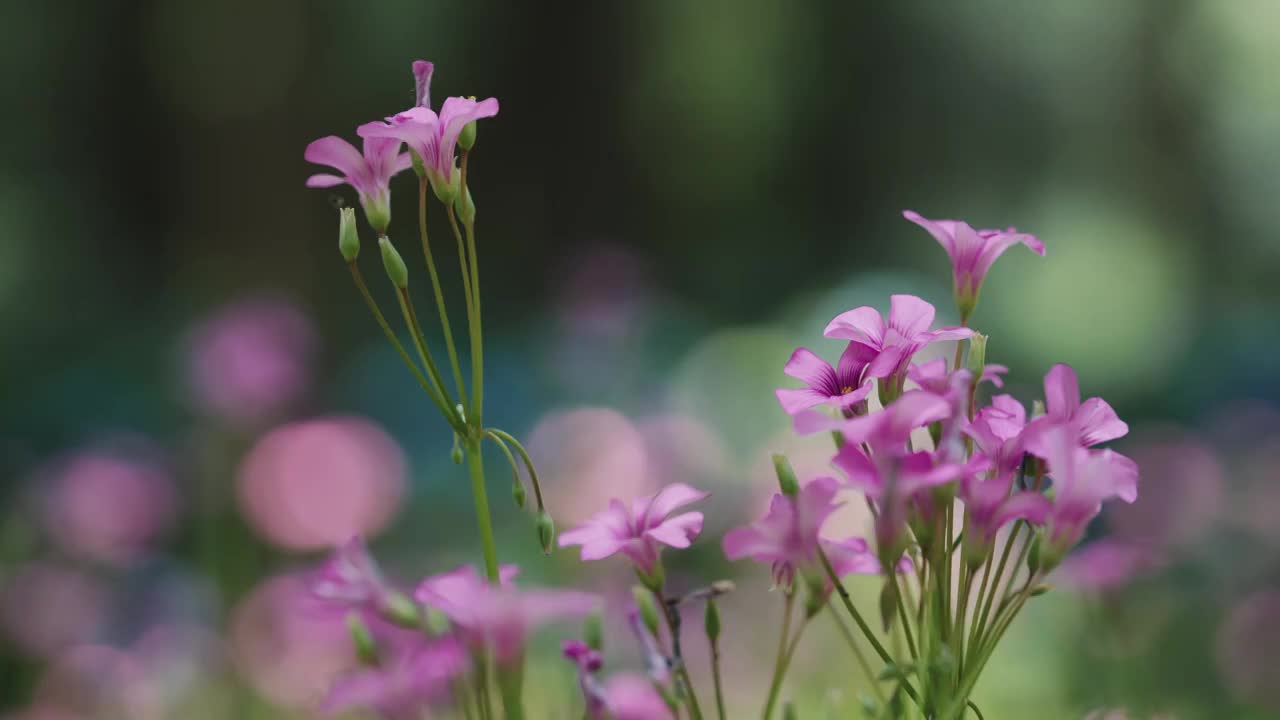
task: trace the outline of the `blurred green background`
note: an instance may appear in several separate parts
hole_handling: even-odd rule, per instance
[[[1101,2],[584,2],[576,3],[113,0],[0,6],[0,128],[0,424],[0,714],[18,718],[311,717],[316,695],[345,659],[342,636],[289,617],[281,598],[329,544],[366,530],[382,560],[405,582],[478,559],[466,478],[449,460],[450,435],[367,316],[336,252],[335,198],[353,203],[351,189],[306,190],[305,144],[412,105],[411,60],[436,62],[433,96],[499,97],[501,114],[482,123],[469,177],[477,201],[488,338],[489,420],[526,439],[544,470],[551,509],[564,529],[615,495],[630,497],[677,479],[715,490],[703,540],[673,560],[678,583],[736,576],[741,589],[726,611],[738,712],[754,714],[768,640],[749,630],[775,609],[764,571],[723,562],[718,535],[756,513],[770,489],[767,452],[788,449],[803,469],[821,470],[822,450],[793,440],[771,394],[796,344],[832,353],[820,330],[835,313],[903,291],[922,295],[951,321],[948,263],[932,239],[899,217],[902,209],[1034,233],[1049,245],[1046,259],[1014,248],[990,275],[973,325],[992,336],[988,359],[1012,366],[1009,388],[1029,404],[1052,362],[1072,363],[1087,395],[1104,395],[1134,429],[1118,446],[1143,463],[1143,500],[1099,521],[1097,532],[1157,550],[1158,570],[1048,596],[1020,619],[976,693],[989,718],[1078,718],[1098,708],[1128,708],[1131,718],[1280,718],[1280,307],[1277,190],[1280,186],[1280,4],[1265,0]],[[620,563],[581,568],[570,551],[542,558],[530,518],[505,501],[508,477],[498,455],[488,458],[503,559],[521,562],[529,583],[578,584],[621,600],[628,578]],[[791,692],[811,717],[850,717],[858,683],[817,639],[793,671]],[[551,633],[535,666],[552,718],[575,688]],[[417,278],[412,177],[395,180],[392,228]],[[392,300],[369,245],[364,266],[386,308]],[[610,666],[634,666],[619,625]]]

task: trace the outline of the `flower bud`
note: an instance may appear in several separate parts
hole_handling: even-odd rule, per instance
[[[382,614],[390,621],[403,627],[414,628],[420,627],[421,619],[420,607],[409,597],[400,593],[394,592],[387,597],[385,606]]]
[[[798,482],[794,471],[786,455],[776,453],[771,456],[772,458],[780,489],[783,494],[789,497],[795,497],[799,490]]]
[[[1037,532],[1028,553],[1027,562],[1027,566],[1030,573],[1034,575],[1043,567],[1045,558],[1042,558],[1042,532]]]
[[[717,604],[714,599],[710,598],[706,601],[704,616],[704,626],[707,637],[714,643],[719,637],[721,632],[721,619]]]
[[[357,656],[363,664],[373,666],[379,665],[379,661],[376,641],[373,637],[371,632],[358,613],[353,612],[346,616],[346,624],[356,650]]]
[[[985,367],[987,344],[989,337],[976,332],[969,338],[969,347],[966,367],[972,372],[975,384],[981,378]]]
[[[379,240],[379,244],[385,269],[388,276],[396,287],[402,289],[408,288],[408,270],[401,256],[386,236],[381,236]]]
[[[897,583],[892,579],[885,582],[879,597],[879,604],[880,614],[884,629],[886,633],[890,631],[897,608],[898,600]]]
[[[453,436],[453,442],[451,450],[451,459],[455,465],[461,465],[463,461],[463,453],[460,442],[460,436],[455,432]]]
[[[536,524],[539,541],[544,554],[550,555],[554,549],[555,533],[554,521],[548,512],[543,510],[539,512],[536,520]]]
[[[603,620],[600,612],[598,611],[587,616],[584,622],[583,634],[586,645],[593,650],[597,652],[603,652]]]
[[[340,218],[339,241],[339,249],[342,256],[347,262],[352,262],[357,259],[360,249],[360,241],[356,223],[354,208],[348,207],[339,208]]]
[[[475,145],[477,129],[476,131],[477,122],[473,121],[464,126],[458,137],[458,145],[464,150],[469,151]]]
[[[653,595],[649,589],[641,586],[633,586],[632,590],[633,598],[641,619],[649,633],[654,637],[658,637],[659,618]]]
[[[512,490],[512,497],[517,508],[524,509],[527,498],[527,494],[523,485],[519,480],[517,476],[513,481]]]
[[[454,206],[456,212],[465,225],[471,225],[475,220],[476,208],[469,187],[465,187],[455,195]]]

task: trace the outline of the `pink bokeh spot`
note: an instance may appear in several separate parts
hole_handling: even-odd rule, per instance
[[[159,720],[164,717],[160,690],[151,681],[145,669],[130,652],[103,645],[81,645],[69,649],[49,666],[37,684],[34,693],[38,706],[56,708],[71,717],[98,718],[119,717],[134,720]]]
[[[1149,437],[1144,443],[1131,447],[1128,453],[1142,469],[1145,476],[1155,478],[1161,491],[1144,494],[1133,504],[1114,503],[1108,510],[1108,524],[1114,536],[1128,541],[1162,546],[1192,546],[1206,534],[1223,510],[1224,478],[1218,459],[1209,447],[1192,436],[1171,432]]]
[[[551,509],[560,527],[570,527],[581,523],[615,497],[632,497],[650,494],[659,487],[649,472],[645,437],[630,420],[614,410],[602,408],[581,408],[554,412],[543,417],[529,434],[528,447],[541,477],[548,480]]]
[[[277,298],[249,298],[223,307],[199,324],[189,336],[185,351],[186,375],[193,401],[201,411],[234,423],[251,423],[278,413],[303,395],[310,385],[311,360],[316,344],[316,334],[309,318],[293,304]]]
[[[404,491],[406,466],[403,451],[387,433],[367,419],[345,416],[334,416],[282,425],[261,438],[247,454],[238,473],[238,494],[242,510],[253,527],[268,541],[287,549],[304,550],[334,547],[357,535],[372,536],[385,527],[393,517]]]
[[[176,511],[177,499],[170,478],[159,468],[149,463],[127,459],[103,452],[86,452],[62,462],[46,481],[49,489],[44,508],[46,529],[62,549],[72,555],[112,565],[125,565],[144,554],[152,541],[172,524]]]
[[[1216,657],[1220,675],[1237,698],[1262,705],[1272,710],[1280,711],[1280,637],[1280,591],[1262,591],[1246,598],[1232,609],[1218,631],[1216,642]]]
[[[229,626],[229,636],[233,662],[240,675],[258,692],[275,704],[286,707],[315,707],[321,702],[334,681],[355,665],[350,637],[341,617],[311,612],[314,603],[303,576],[282,575],[266,580],[254,589],[233,611]]]
[[[73,569],[45,563],[33,563],[20,568],[6,579],[0,589],[0,618],[6,634],[17,648],[34,657],[51,659],[72,646],[90,641],[102,623],[107,595],[106,588],[93,578]]]

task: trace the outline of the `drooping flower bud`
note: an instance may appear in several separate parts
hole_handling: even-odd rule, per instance
[[[523,484],[519,481],[518,477],[513,479],[512,492],[512,497],[517,508],[524,509],[527,499],[527,494]]]
[[[659,618],[653,595],[647,588],[640,586],[633,586],[632,591],[634,602],[645,627],[652,636],[658,636]]]
[[[989,337],[985,335],[976,332],[969,338],[969,345],[967,361],[967,367],[973,375],[975,385],[978,378],[982,378],[985,367],[986,352],[987,344]]]
[[[379,244],[385,269],[388,276],[396,287],[402,290],[408,288],[408,269],[403,259],[389,239],[385,235],[379,238]]]
[[[456,194],[454,202],[455,210],[464,224],[469,225],[473,223],[476,215],[476,208],[468,186]]]
[[[461,446],[460,436],[455,432],[453,436],[453,442],[451,450],[451,459],[455,465],[461,465],[463,461],[463,452]]]
[[[340,253],[347,262],[353,262],[357,259],[360,249],[360,240],[356,224],[355,209],[350,207],[339,208],[340,215],[339,246]]]
[[[553,519],[547,511],[543,510],[539,512],[536,521],[537,531],[540,545],[544,554],[550,555],[553,551],[555,540],[555,528]]]
[[[780,489],[783,494],[789,497],[795,497],[799,490],[798,481],[794,471],[786,455],[776,453],[771,456],[772,458]]]

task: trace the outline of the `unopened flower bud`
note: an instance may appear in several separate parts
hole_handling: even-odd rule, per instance
[[[1042,533],[1037,532],[1028,553],[1027,562],[1027,566],[1030,573],[1034,575],[1045,565],[1044,560],[1047,559],[1042,557],[1043,552],[1042,545]]]
[[[597,652],[603,652],[603,620],[600,612],[598,611],[587,616],[583,629],[584,641],[588,647]]]
[[[512,497],[517,508],[524,509],[527,501],[527,494],[523,485],[518,478],[513,479],[512,492]]]
[[[721,619],[717,604],[714,599],[710,598],[706,601],[704,616],[704,626],[707,637],[713,642],[717,640],[721,633]]]
[[[459,217],[465,225],[469,225],[473,223],[476,215],[476,208],[468,186],[456,194],[454,201],[454,207]]]
[[[649,589],[641,586],[633,586],[632,590],[633,598],[641,619],[645,627],[652,636],[658,637],[659,618],[653,595]]]
[[[403,627],[416,628],[420,626],[421,620],[421,612],[419,607],[410,597],[394,591],[387,597],[383,613],[386,618],[392,622]]]
[[[453,442],[451,450],[451,459],[455,465],[461,465],[463,461],[463,452],[461,446],[459,435],[455,432],[453,436]]]
[[[389,278],[397,288],[404,289],[408,288],[408,273],[407,266],[398,252],[386,236],[381,236],[379,240],[379,244],[385,269]]]
[[[879,606],[881,618],[885,632],[889,632],[897,609],[898,597],[897,584],[891,579],[885,582],[879,597]]]
[[[981,378],[985,367],[987,344],[989,337],[976,332],[969,338],[969,347],[966,367],[973,373],[974,382]]]
[[[371,632],[358,613],[352,613],[346,615],[346,624],[358,657],[362,663],[372,666],[378,665],[379,661],[376,641]]]
[[[780,489],[783,494],[789,497],[795,497],[799,490],[798,482],[794,471],[787,457],[783,454],[776,453],[771,456],[772,458]]]
[[[475,145],[477,131],[476,130],[477,123],[473,121],[464,126],[458,137],[458,145],[464,150],[469,151]]]
[[[538,513],[536,521],[536,525],[539,542],[544,554],[550,555],[554,549],[555,535],[555,527],[554,522],[550,514],[547,511],[543,510]]]
[[[352,262],[357,259],[360,249],[360,240],[356,224],[355,209],[350,207],[339,208],[340,215],[339,246],[340,253],[346,261]]]

